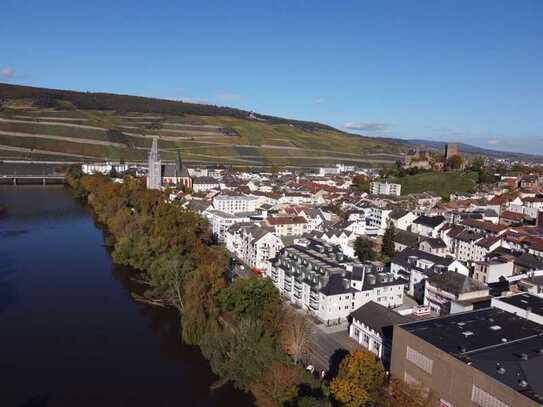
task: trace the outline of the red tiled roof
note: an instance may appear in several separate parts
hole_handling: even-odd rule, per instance
[[[468,218],[464,219],[462,223],[466,226],[486,231],[486,232],[497,233],[503,232],[504,230],[509,229],[503,225],[497,225],[490,222],[482,221],[474,219]]]
[[[500,217],[508,220],[521,221],[523,221],[525,218],[526,217],[522,214],[515,212],[509,211],[505,211],[501,213]]]

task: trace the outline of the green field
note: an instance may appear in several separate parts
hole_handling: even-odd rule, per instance
[[[477,174],[474,172],[429,172],[393,179],[389,181],[402,184],[401,194],[405,195],[413,193],[428,192],[434,192],[442,196],[447,196],[453,192],[468,192],[475,189],[477,182]]]

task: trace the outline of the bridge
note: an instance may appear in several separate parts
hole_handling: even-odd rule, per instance
[[[66,164],[62,163],[26,163],[4,162],[0,162],[0,184],[9,184],[13,185],[30,184],[39,184],[43,185],[54,184],[61,184],[65,183],[64,171],[66,170]]]

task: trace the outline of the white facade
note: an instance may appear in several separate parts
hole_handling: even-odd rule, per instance
[[[482,283],[494,283],[499,281],[500,277],[508,278],[513,275],[514,267],[514,263],[511,261],[507,262],[495,261],[490,261],[486,262],[484,261],[482,262],[476,262],[474,265],[474,271],[472,277],[476,280]]]
[[[227,230],[233,225],[238,223],[249,222],[250,218],[243,214],[239,215],[235,215],[225,212],[214,210],[207,211],[206,216],[211,225],[213,234],[218,241],[224,242],[226,235]]]
[[[84,174],[103,174],[105,175],[110,174],[113,169],[119,173],[124,172],[128,170],[128,165],[124,164],[109,162],[98,162],[96,163],[85,163],[81,165],[81,169]]]
[[[271,261],[284,246],[283,242],[275,234],[265,231],[260,227],[256,225],[238,225],[227,230],[225,237],[225,242],[227,249],[235,256],[250,267],[267,273],[271,266]]]
[[[256,198],[249,196],[245,196],[241,195],[237,196],[225,195],[218,195],[213,198],[213,205],[214,209],[220,211],[232,214],[235,214],[241,212],[254,212],[256,208]]]
[[[374,181],[370,183],[370,190],[371,194],[376,195],[386,195],[401,196],[401,184]]]
[[[379,228],[383,233],[388,226],[389,216],[392,211],[388,209],[384,209],[376,207],[369,208],[369,215],[367,221],[368,226],[373,227]]]

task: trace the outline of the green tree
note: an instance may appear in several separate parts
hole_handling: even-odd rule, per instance
[[[356,257],[361,261],[368,261],[375,260],[376,256],[375,252],[373,248],[373,243],[368,239],[360,236],[355,239],[354,245],[354,249]]]
[[[281,309],[281,301],[279,293],[277,289],[269,279],[260,278],[255,276],[247,279],[236,279],[229,287],[222,291],[220,298],[221,303],[224,309],[232,314],[234,318],[238,321],[246,319],[254,321],[263,320],[277,327],[276,323],[278,323]]]
[[[357,350],[346,356],[340,365],[338,375],[330,382],[330,390],[335,399],[349,407],[357,407],[362,406],[369,402],[374,401],[378,398],[379,392],[384,383],[384,370],[381,364],[371,352],[363,350]]]
[[[454,155],[453,156],[449,158],[446,164],[447,164],[447,168],[451,170],[457,170],[461,169],[464,161],[461,155]]]
[[[384,234],[382,243],[381,252],[384,256],[393,257],[395,253],[395,245],[394,240],[396,232],[394,226],[391,221]]]

